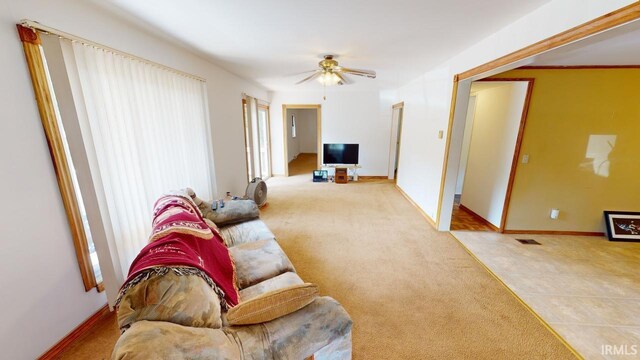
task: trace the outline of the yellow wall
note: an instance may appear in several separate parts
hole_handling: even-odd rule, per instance
[[[520,77],[535,78],[535,82],[509,209],[506,228],[510,230],[542,230],[604,232],[603,210],[621,210],[640,211],[640,69],[533,69],[508,71],[495,77]],[[550,220],[549,213],[552,208],[560,208],[559,220]],[[521,164],[523,154],[529,154],[529,164]]]

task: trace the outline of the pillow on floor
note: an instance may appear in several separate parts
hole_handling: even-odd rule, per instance
[[[315,300],[320,295],[316,284],[305,283],[284,288],[265,293],[235,306],[228,311],[226,318],[229,325],[246,325],[257,324],[267,322],[294,312],[306,306]]]

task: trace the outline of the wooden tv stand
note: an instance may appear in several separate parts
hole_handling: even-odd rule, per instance
[[[362,166],[355,164],[356,165],[334,164],[329,165],[323,165],[323,168],[331,168],[335,169],[335,176],[334,178],[336,183],[344,183],[348,182],[349,178],[349,171],[353,172],[352,173],[353,181],[358,181],[358,177],[357,170]],[[342,181],[338,181],[339,171],[343,172],[346,180]]]
[[[335,183],[342,184],[348,183],[349,180],[348,175],[348,169],[346,168],[338,167],[336,168],[335,169],[335,176],[334,174]]]

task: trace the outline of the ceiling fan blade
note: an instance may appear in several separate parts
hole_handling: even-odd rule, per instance
[[[340,67],[340,72],[346,73],[359,76],[362,76],[374,79],[376,78],[376,72],[371,70],[353,69],[342,67]]]
[[[345,85],[353,83],[348,79],[348,78],[346,75],[342,74],[339,72],[335,72],[333,73],[337,75],[340,80],[340,82],[338,82],[338,85]]]
[[[300,75],[312,73],[318,71],[318,69],[314,69],[316,70],[302,71],[304,72],[290,73],[285,76],[298,76]]]
[[[307,81],[309,81],[319,76],[322,72],[321,70],[315,70],[314,74],[311,75],[307,77],[302,80],[297,82],[296,85],[298,85]]]

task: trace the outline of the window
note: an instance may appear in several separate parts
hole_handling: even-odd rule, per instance
[[[213,174],[206,86],[204,81],[179,72],[79,41],[72,42],[62,39],[61,43],[70,77],[77,78],[72,91],[91,172],[100,181],[92,185],[103,201],[103,226],[108,227],[108,246],[116,251],[117,257],[112,259],[112,264],[123,279],[132,261],[146,243],[151,230],[150,221],[153,204],[158,197],[170,190],[192,187],[203,198],[213,198]]]
[[[258,124],[259,138],[260,160],[261,178],[266,179],[271,176],[270,170],[271,168],[270,160],[270,156],[269,115],[269,106],[258,105]]]
[[[296,120],[295,115],[291,115],[291,123],[292,128],[291,130],[292,138],[296,138],[297,134],[296,128],[297,128],[296,124]]]
[[[253,180],[256,176],[267,180],[271,175],[270,133],[269,107],[263,104],[259,104],[257,99],[247,96],[243,101],[243,118],[245,134],[245,143],[248,181]]]
[[[104,288],[102,282],[102,277],[89,228],[86,214],[78,188],[78,179],[70,154],[69,146],[61,119],[52,84],[51,75],[42,48],[40,35],[33,29],[18,25],[19,34],[29,67],[37,103],[40,111],[43,127],[56,173],[57,180],[70,227],[72,239],[76,254],[84,287],[87,292],[96,287],[101,292]]]
[[[133,260],[149,238],[152,206],[158,197],[170,190],[191,187],[203,198],[213,198],[215,185],[213,172],[206,84],[204,80],[142,59],[78,39],[72,41],[62,36],[38,34],[28,27],[20,30],[46,135],[48,140],[61,192],[71,227],[85,286],[103,288],[98,282],[103,276],[108,299],[112,304]]]

